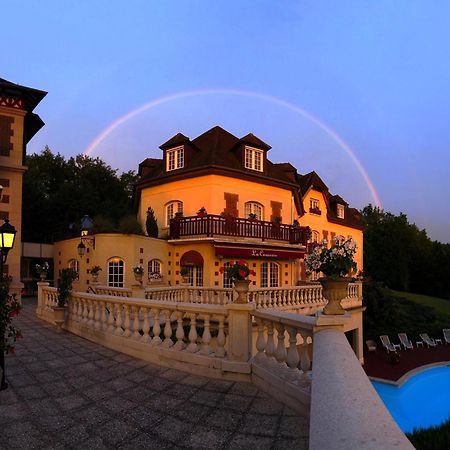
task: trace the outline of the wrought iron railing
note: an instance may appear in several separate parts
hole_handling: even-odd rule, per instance
[[[218,236],[227,236],[257,238],[264,240],[270,240],[285,241],[294,244],[301,244],[306,245],[310,232],[309,227],[305,227],[283,224],[272,222],[214,215],[209,214],[204,216],[192,216],[172,219],[170,222],[170,239],[178,239],[191,236],[205,236],[209,237]]]

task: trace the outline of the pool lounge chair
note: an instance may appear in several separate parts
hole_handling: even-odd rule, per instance
[[[444,341],[446,344],[450,344],[450,329],[443,329]]]
[[[395,347],[400,347],[399,345],[395,346],[395,345],[391,343],[389,337],[386,335],[381,335],[380,338],[382,344],[388,353],[391,352],[397,352],[397,348]]]
[[[413,345],[411,341],[408,338],[406,333],[398,333],[398,336],[401,344],[405,350],[408,349],[413,349]]]
[[[420,337],[425,344],[426,344],[428,348],[431,347],[436,347],[436,343],[434,339],[430,338],[427,333],[423,333],[418,335],[420,336]]]

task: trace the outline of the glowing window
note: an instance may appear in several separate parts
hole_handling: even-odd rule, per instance
[[[245,147],[245,168],[262,172],[263,170],[263,152],[264,151],[249,147]]]
[[[176,213],[183,213],[183,203],[179,201],[175,201],[168,203],[166,206],[166,226],[169,226],[170,222],[171,219],[174,218]]]
[[[166,167],[167,171],[170,171],[182,168],[184,167],[184,147],[177,147],[177,148],[169,150],[167,150],[166,155]]]
[[[119,258],[114,258],[108,261],[108,286],[113,287],[124,287],[124,261]]]
[[[245,205],[245,214],[247,218],[251,215],[255,215],[253,216],[258,220],[263,220],[263,206],[260,204],[256,202],[246,202]]]

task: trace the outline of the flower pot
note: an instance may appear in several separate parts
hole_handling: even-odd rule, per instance
[[[54,315],[54,321],[58,328],[58,332],[62,330],[62,325],[64,324],[65,318],[66,307],[61,307],[55,306],[57,307],[53,307]]]
[[[99,274],[97,273],[91,273],[92,278],[92,282],[97,283],[98,281]]]
[[[319,280],[322,286],[322,295],[328,302],[323,311],[324,314],[329,315],[341,315],[345,314],[345,309],[341,305],[341,300],[347,297],[347,290],[350,279],[343,277],[337,279],[333,279],[323,278]]]
[[[235,303],[248,303],[248,295],[250,280],[233,280],[234,287],[236,291],[238,294],[238,296],[234,302]]]
[[[41,281],[45,281],[47,274],[46,272],[42,272],[39,274],[40,278]]]
[[[141,273],[134,273],[135,280],[141,284],[142,284],[143,276],[143,274]]]

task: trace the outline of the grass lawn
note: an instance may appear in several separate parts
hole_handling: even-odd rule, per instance
[[[393,290],[389,290],[389,293],[393,296],[399,298],[406,298],[406,299],[422,305],[433,307],[439,315],[440,314],[445,315],[450,317],[450,300],[434,297],[423,295]]]

